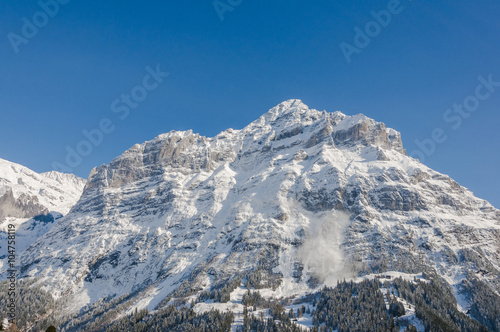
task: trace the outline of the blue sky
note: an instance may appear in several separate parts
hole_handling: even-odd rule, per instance
[[[500,87],[480,90],[483,97],[476,106],[473,101],[481,77],[500,82],[500,3],[496,1],[419,1],[401,0],[398,6],[394,1],[303,1],[221,0],[218,4],[232,11],[217,12],[212,1],[94,1],[62,0],[57,12],[50,6],[52,16],[40,14],[43,9],[36,0],[0,2],[0,143],[0,157],[29,167],[39,172],[51,170],[55,162],[66,165],[67,147],[75,149],[85,137],[82,131],[97,129],[104,118],[104,128],[114,127],[112,132],[104,133],[101,142],[70,169],[85,178],[93,167],[108,162],[136,143],[141,143],[167,131],[191,129],[209,137],[227,128],[241,128],[283,100],[297,97],[313,108],[350,114],[363,113],[401,132],[407,152],[421,151],[415,140],[429,143],[435,129],[440,127],[439,140],[425,157],[425,164],[450,176],[479,196],[500,207],[499,151]],[[371,32],[370,43],[346,60],[340,45],[344,43],[355,46],[355,28],[375,27],[372,13],[393,9],[390,23]],[[112,111],[111,104],[123,94],[130,94],[135,87],[137,97],[146,91],[148,96],[132,108],[127,116]],[[141,89],[148,67],[154,71],[157,65],[170,75],[158,83],[153,80],[146,81],[151,91]],[[467,100],[475,111],[466,112],[467,117],[446,110]],[[40,26],[35,33],[25,26],[35,22]]]

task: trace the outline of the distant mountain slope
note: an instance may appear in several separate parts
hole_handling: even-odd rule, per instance
[[[124,295],[128,306],[153,309],[164,305],[173,298],[193,296],[200,301],[227,301],[230,292],[239,287],[237,276],[252,281],[280,296],[303,294],[324,285],[335,285],[337,279],[390,271],[398,271],[412,274],[424,272],[442,276],[461,301],[460,310],[467,311],[474,302],[474,293],[462,292],[473,278],[497,297],[500,291],[500,211],[444,175],[432,170],[406,155],[398,132],[362,115],[349,116],[310,109],[299,100],[289,100],[277,106],[241,130],[229,129],[212,138],[203,137],[190,131],[163,134],[151,141],[134,146],[109,164],[93,170],[81,198],[69,213],[21,255],[22,276],[35,276],[58,298],[70,295],[74,311],[105,297],[117,298]]]
[[[7,217],[22,218],[28,218],[53,211],[66,214],[75,203],[79,199],[86,181],[72,174],[59,173],[54,171],[46,173],[39,174],[23,166],[0,159],[0,220]]]
[[[40,174],[18,164],[0,159],[0,255],[2,259],[6,254],[6,243],[5,239],[8,223],[16,226],[17,239],[16,250],[20,252],[25,249],[39,237],[47,232],[52,226],[54,221],[65,215],[78,200],[82,194],[86,181],[72,174],[65,174],[52,171]],[[0,267],[4,263],[0,262]]]

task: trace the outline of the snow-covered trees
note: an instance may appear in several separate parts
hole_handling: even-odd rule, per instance
[[[335,288],[325,288],[320,292],[316,310],[313,315],[313,323],[318,326],[323,326],[327,327],[329,331],[337,330],[338,332],[363,331],[397,331],[393,320],[387,311],[383,295],[379,290],[379,285],[378,281],[371,281],[367,280],[360,283],[348,282],[339,283]]]

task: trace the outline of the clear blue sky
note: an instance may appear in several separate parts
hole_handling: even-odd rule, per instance
[[[54,17],[44,16],[36,0],[0,2],[0,143],[0,157],[29,167],[39,172],[51,170],[53,162],[65,163],[67,145],[74,148],[85,138],[81,130],[97,128],[102,118],[109,118],[115,127],[73,171],[85,178],[93,167],[108,162],[136,143],[143,142],[167,131],[191,129],[209,137],[227,128],[241,128],[283,100],[297,97],[313,108],[350,114],[363,113],[401,132],[406,149],[411,152],[418,148],[415,140],[429,139],[434,128],[442,128],[448,139],[436,145],[435,152],[426,157],[425,164],[448,175],[500,208],[499,150],[500,88],[479,102],[479,108],[454,129],[455,121],[447,123],[443,119],[446,110],[475,93],[479,75],[500,81],[500,1],[401,1],[389,24],[374,32],[369,45],[352,55],[349,65],[339,45],[343,42],[354,45],[355,27],[363,29],[373,18],[369,12],[388,9],[389,1],[294,1],[230,0],[236,6],[224,13],[222,22],[211,1],[117,1],[73,0],[62,6]],[[156,67],[171,74],[123,119],[111,110],[112,102],[143,82],[147,66]],[[32,24],[34,19],[41,27],[36,34],[26,28],[24,32],[28,36],[15,52],[9,37],[13,34],[23,37],[24,16]]]

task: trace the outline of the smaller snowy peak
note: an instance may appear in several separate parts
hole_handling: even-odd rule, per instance
[[[53,171],[40,174],[33,171],[28,168],[0,158],[0,220],[6,217],[23,218],[28,218],[53,211],[66,214],[77,201],[81,195],[86,182],[87,181],[72,174],[66,174]]]
[[[50,172],[41,173],[40,175],[48,179],[54,180],[62,185],[72,186],[76,188],[82,188],[85,186],[86,180],[75,175],[70,173],[62,173],[54,171],[50,171]]]

